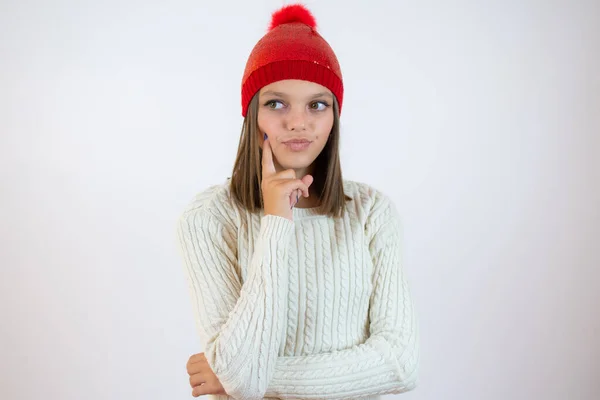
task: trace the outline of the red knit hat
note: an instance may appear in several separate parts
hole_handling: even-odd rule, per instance
[[[326,87],[331,90],[338,100],[340,113],[342,108],[343,92],[343,84],[341,70],[337,59],[331,47],[316,30],[316,22],[314,16],[303,5],[295,4],[285,6],[274,12],[268,32],[260,39],[253,49],[248,59],[242,81],[242,117],[246,116],[249,104],[252,98],[262,87],[277,81],[287,79],[297,79],[311,81]]]

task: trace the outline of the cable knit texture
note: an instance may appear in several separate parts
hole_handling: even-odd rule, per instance
[[[364,183],[344,180],[344,192],[354,199],[346,203],[346,215],[342,219],[319,215],[315,209],[293,208],[293,221],[278,216],[250,213],[234,205],[230,198],[229,181],[211,187],[198,194],[180,216],[177,231],[199,335],[208,363],[229,395],[209,395],[208,399],[379,399],[380,395],[405,392],[416,387],[418,379],[419,353],[418,321],[405,274],[402,257],[402,225],[395,206],[385,194]]]

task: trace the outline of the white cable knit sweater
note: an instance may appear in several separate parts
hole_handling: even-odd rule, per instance
[[[228,203],[229,181],[213,186],[198,194],[183,212],[178,225],[178,237],[193,304],[198,332],[208,363],[229,396],[210,395],[210,399],[379,399],[381,394],[399,393],[414,389],[418,380],[419,352],[418,322],[405,275],[401,249],[402,239],[401,222],[393,204],[386,195],[366,184],[344,180],[344,192],[354,199],[346,203],[346,217],[338,218],[318,215],[315,209],[293,208],[293,221],[277,216],[250,213]]]

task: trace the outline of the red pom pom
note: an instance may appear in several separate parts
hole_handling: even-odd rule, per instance
[[[282,24],[294,22],[300,22],[305,24],[314,29],[316,28],[316,20],[309,10],[304,6],[300,4],[294,4],[290,5],[286,5],[273,13],[271,23],[269,27],[269,31]]]

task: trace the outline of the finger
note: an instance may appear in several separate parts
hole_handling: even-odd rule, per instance
[[[303,193],[305,197],[309,197],[309,193],[308,189],[310,186],[314,181],[314,180],[313,176],[309,175],[306,175],[301,179],[307,187],[307,189],[305,193]]]
[[[189,381],[190,385],[192,388],[200,385],[206,382],[206,379],[204,374],[195,374],[190,376]]]
[[[296,189],[290,199],[293,202],[292,207],[296,205],[299,201],[299,196],[308,197],[304,195],[304,191],[300,189]]]
[[[207,393],[204,393],[203,386],[205,385],[200,385],[202,386],[197,386],[192,389],[192,396],[194,397],[198,397]]]
[[[204,360],[206,360],[206,358],[203,352],[202,353],[198,353],[191,356],[189,359],[188,363],[195,363],[200,362]]]
[[[298,189],[302,194],[307,187],[301,179],[276,179],[271,181],[271,186],[277,187],[275,189],[284,196],[287,196],[295,198]]]
[[[193,375],[204,371],[205,368],[203,363],[195,363],[191,364],[186,368],[188,375]]]
[[[208,394],[213,394],[218,391],[217,390],[214,386],[207,383],[203,384],[204,385],[194,387],[192,391],[192,395],[195,397]]]
[[[203,364],[207,363],[207,361],[204,353],[199,353],[191,356],[188,361],[186,365],[186,369],[188,373],[189,374],[198,373],[201,369]]]
[[[264,179],[272,176],[276,174],[276,170],[273,161],[273,157],[271,148],[270,143],[268,139],[263,142],[262,167],[262,178]]]
[[[299,201],[299,197],[302,196],[306,198],[310,197],[309,196],[309,187],[313,182],[314,178],[310,175],[306,175],[300,180],[305,184],[306,188],[304,188],[296,189],[292,194],[290,198],[294,205],[295,204]]]
[[[302,189],[298,189],[294,187],[289,187],[295,182],[302,185],[302,181],[297,179],[277,179],[270,182],[271,186],[277,186],[276,190],[281,191],[282,197],[286,197],[288,198],[290,209],[298,202],[300,194],[304,193]]]
[[[298,203],[299,199],[299,190],[294,190],[294,191],[292,194],[289,199],[290,201],[290,208],[292,208]]]
[[[277,180],[276,184],[280,191],[281,189],[286,196],[291,196],[296,194],[296,190],[300,190],[303,194],[308,192],[308,187],[302,180],[298,179],[292,179],[294,180],[287,179]]]
[[[204,362],[206,361],[203,357],[203,353],[199,353],[201,354],[196,354],[192,356],[189,358],[187,363],[186,364],[186,369],[189,373],[193,366],[199,363]]]

